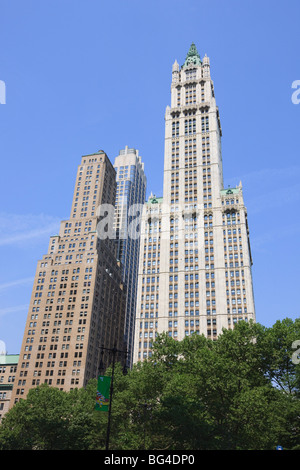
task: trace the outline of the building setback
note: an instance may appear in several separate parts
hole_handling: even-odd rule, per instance
[[[166,332],[172,337],[179,340],[194,333],[202,334],[215,340],[224,328],[232,328],[238,320],[255,320],[255,312],[251,268],[252,264],[246,208],[244,203],[241,183],[234,188],[224,189],[221,147],[222,133],[219,112],[216,102],[213,82],[210,75],[210,62],[206,54],[202,61],[194,43],[192,44],[182,67],[175,61],[172,69],[171,106],[167,106],[165,116],[165,144],[163,198],[151,196],[144,208],[141,227],[140,259],[137,300],[134,362],[151,356],[153,342],[158,333]]]
[[[135,320],[139,255],[140,240],[139,221],[139,215],[145,202],[146,194],[146,177],[144,171],[144,165],[137,149],[126,146],[124,150],[120,150],[119,155],[115,158],[114,167],[116,171],[116,180],[117,184],[114,226],[117,244],[117,256],[120,261],[123,268],[123,278],[126,285],[126,296],[125,339],[127,345],[128,357],[128,365],[131,366],[133,361],[133,351]]]
[[[25,398],[29,389],[45,382],[66,391],[84,386],[88,380],[98,375],[100,358],[106,367],[110,359],[107,351],[101,357],[101,347],[124,349],[124,327],[126,294],[123,283],[121,265],[117,258],[115,241],[104,237],[98,237],[98,224],[105,219],[105,214],[100,210],[103,205],[114,206],[116,190],[115,171],[106,154],[101,150],[96,153],[84,156],[78,168],[70,218],[61,222],[59,234],[51,237],[47,254],[38,262],[33,287],[11,402],[11,406],[21,398]]]

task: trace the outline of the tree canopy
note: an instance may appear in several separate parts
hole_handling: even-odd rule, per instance
[[[214,341],[195,334],[177,342],[166,334],[157,336],[151,358],[134,365],[127,375],[123,375],[121,365],[117,365],[115,370],[111,420],[110,449],[187,450],[202,450],[234,449],[256,450],[273,449],[279,444],[286,449],[300,449],[300,365],[293,345],[300,339],[300,320],[285,319],[268,328],[256,323],[239,322],[233,330],[226,330]],[[64,392],[44,384],[30,390],[26,399],[19,401],[4,417],[0,429],[0,449],[38,449],[42,450],[63,449],[105,449],[107,414],[94,409],[97,384],[96,377],[84,388]],[[112,372],[108,368],[106,376]]]

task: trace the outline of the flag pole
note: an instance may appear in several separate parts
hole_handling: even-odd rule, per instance
[[[111,421],[111,409],[112,405],[113,389],[114,372],[115,366],[115,359],[116,353],[117,351],[115,347],[111,349],[113,356],[112,374],[110,388],[110,398],[108,414],[107,434],[106,437],[106,450],[109,450],[110,427]]]
[[[123,370],[123,374],[127,374],[127,367],[126,363],[127,359],[127,350],[123,351],[117,349],[116,345],[112,348],[106,348],[102,346],[101,349],[101,355],[103,356],[104,349],[105,350],[111,352],[113,356],[112,365],[112,372],[110,386],[108,416],[107,430],[106,439],[106,450],[109,450],[110,431],[111,429],[111,416],[112,404],[114,380],[115,365],[116,359],[116,354],[119,353],[125,354],[125,362]],[[100,367],[104,367],[104,365],[102,359],[101,359],[100,363]]]

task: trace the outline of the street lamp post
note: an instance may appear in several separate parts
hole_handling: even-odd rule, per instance
[[[126,360],[127,358],[127,350],[118,350],[115,345],[113,348],[106,348],[102,346],[101,349],[101,357],[99,369],[100,369],[104,370],[104,366],[102,358],[103,356],[104,350],[109,351],[107,352],[112,353],[112,371],[110,389],[110,397],[108,413],[107,433],[106,438],[106,450],[109,450],[110,428],[111,426],[111,416],[112,404],[114,380],[114,376],[116,357],[117,353],[120,353],[125,355],[125,359],[124,363],[123,372],[124,376],[127,372]]]

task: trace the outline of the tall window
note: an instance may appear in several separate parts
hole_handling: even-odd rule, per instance
[[[196,69],[192,69],[194,70],[190,70],[186,71],[186,80],[189,80],[196,79]]]
[[[194,119],[189,119],[185,120],[185,135],[191,134],[195,134],[196,132],[196,118],[192,118]]]
[[[201,128],[202,132],[206,132],[209,131],[209,117],[207,116],[203,117],[201,117]]]
[[[172,124],[172,137],[179,136],[179,121],[173,121]]]

